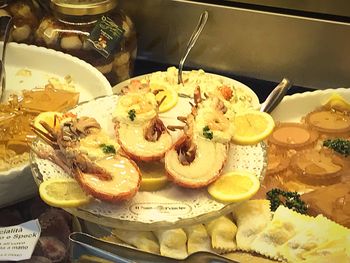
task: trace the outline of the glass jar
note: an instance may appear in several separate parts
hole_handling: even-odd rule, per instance
[[[35,40],[36,44],[71,54],[91,64],[104,74],[109,81],[113,85],[131,77],[133,70],[133,66],[137,50],[136,34],[134,28],[133,22],[122,10],[118,9],[116,0],[75,0],[71,1],[63,0],[51,0],[51,9],[53,14],[43,18],[35,34]]]
[[[14,0],[10,1],[4,0],[0,2],[0,16],[7,16],[9,15],[13,17],[13,28],[10,36],[10,40],[15,42],[31,44],[34,38],[34,33],[37,28],[39,24],[40,18],[42,13],[40,7],[34,1],[28,0]]]

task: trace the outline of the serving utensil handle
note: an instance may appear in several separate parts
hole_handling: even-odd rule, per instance
[[[208,11],[204,11],[201,15],[199,19],[198,23],[189,40],[187,44],[185,52],[183,56],[180,61],[178,71],[178,84],[183,84],[182,73],[184,63],[191,50],[195,44],[205,25],[208,19]]]
[[[285,95],[286,95],[287,91],[291,88],[292,84],[290,80],[286,78],[283,78],[281,82],[274,88],[267,98],[261,105],[260,111],[263,112],[271,113],[277,106],[282,100]]]

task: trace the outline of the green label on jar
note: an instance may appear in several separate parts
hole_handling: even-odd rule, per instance
[[[98,21],[87,39],[97,51],[107,58],[115,47],[120,41],[123,38],[125,30],[116,24],[113,20],[106,16],[102,16],[100,20]]]

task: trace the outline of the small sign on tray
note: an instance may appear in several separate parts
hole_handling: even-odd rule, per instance
[[[30,259],[40,236],[41,229],[38,220],[32,220],[19,225],[8,227],[4,227],[0,228],[0,261],[12,260],[14,261]]]

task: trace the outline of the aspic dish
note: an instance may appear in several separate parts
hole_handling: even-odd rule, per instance
[[[271,183],[275,180],[279,181],[283,187],[290,191],[296,191],[300,193],[309,192],[318,188],[342,182],[348,180],[349,170],[349,161],[346,151],[350,133],[350,121],[349,114],[350,110],[349,97],[349,92],[345,89],[317,91],[309,94],[296,95],[285,98],[286,105],[291,107],[298,101],[303,101],[299,106],[299,113],[303,109],[303,114],[299,116],[297,121],[290,121],[297,116],[291,112],[288,117],[286,116],[280,117],[283,104],[275,110],[275,118],[279,120],[272,134],[268,139],[269,147],[269,161],[268,172],[271,176],[266,177],[266,180],[271,179]],[[317,100],[319,105],[313,106]],[[342,152],[337,152],[335,146]]]
[[[79,216],[92,221],[98,221],[102,224],[107,225],[118,223],[127,227],[142,227],[146,224],[153,226],[189,222],[199,217],[212,217],[216,213],[220,213],[230,205],[215,200],[208,195],[205,187],[218,177],[221,173],[236,170],[247,170],[259,178],[263,177],[266,162],[264,144],[260,143],[249,146],[241,146],[230,143],[231,133],[229,125],[227,130],[218,129],[208,124],[225,125],[221,122],[216,122],[217,117],[212,120],[206,120],[208,127],[204,126],[200,118],[205,116],[206,109],[218,110],[218,116],[226,118],[224,114],[230,114],[229,106],[207,97],[202,103],[198,97],[192,107],[189,103],[189,99],[179,99],[176,105],[172,110],[162,113],[157,112],[157,102],[153,93],[148,91],[143,93],[142,89],[152,90],[152,86],[138,81],[135,88],[136,92],[130,92],[121,96],[116,95],[102,98],[80,105],[68,113],[79,117],[63,116],[64,121],[57,126],[63,133],[63,137],[50,136],[40,136],[52,146],[52,139],[56,139],[53,145],[67,157],[67,148],[61,146],[66,142],[76,150],[72,158],[77,159],[76,152],[81,157],[88,158],[87,167],[83,167],[75,160],[63,159],[78,181],[86,191],[97,199],[84,206],[69,211]],[[103,184],[107,188],[101,187],[96,183],[93,191],[87,189],[88,184],[86,180],[82,181],[82,177],[96,175],[94,181],[105,180],[100,176],[116,176],[105,166],[106,172],[93,170],[101,150],[101,145],[105,145],[112,149],[114,157],[120,155],[128,156],[131,160],[125,160],[133,166],[134,162],[165,162],[165,170],[172,182],[160,190],[151,192],[143,191],[135,193],[131,185],[127,185],[130,195],[122,195],[123,202],[113,203],[119,198],[103,197],[99,194],[110,189],[108,184],[113,182],[106,179]],[[52,149],[40,140],[33,144],[32,167],[36,179],[39,183],[57,178],[69,178],[71,173],[67,173],[51,161],[56,157],[45,159],[45,151]],[[214,154],[207,163],[199,160],[207,158],[196,140],[192,148],[190,138],[197,138],[216,150],[218,143],[222,145],[223,153],[223,160],[219,160],[221,155]],[[96,133],[89,129],[93,128],[98,134],[100,126],[110,137],[108,143],[103,142],[99,139],[91,141],[90,146],[94,144],[95,148],[84,149],[85,141]],[[211,168],[213,161],[218,164],[218,171],[213,171],[212,177],[198,183],[197,172]],[[136,189],[139,183],[137,177],[139,170],[134,170]],[[169,132],[165,127],[176,128],[175,132]],[[185,175],[178,171],[190,168]],[[171,165],[178,160],[182,160],[175,167]],[[171,157],[172,149],[178,157]],[[86,175],[79,173],[76,168],[80,169]],[[196,168],[197,161],[203,165]],[[183,118],[177,116],[187,116],[185,123]],[[178,146],[184,142],[189,142],[184,146]],[[84,124],[78,125],[79,121],[83,120]],[[187,174],[191,177],[183,180]],[[86,136],[78,137],[86,132]],[[79,148],[74,147],[76,141]],[[57,144],[57,137],[61,142]],[[124,169],[123,174],[129,172]],[[91,161],[92,170],[89,169]],[[228,132],[228,137],[223,136]],[[189,162],[188,166],[183,162]],[[112,141],[117,141],[118,145]],[[99,220],[103,216],[103,221]]]
[[[289,191],[299,192],[308,205],[310,215],[322,214],[338,223],[350,227],[349,191],[350,151],[350,121],[349,117],[350,107],[350,93],[348,89],[329,89],[310,93],[292,95],[285,98],[285,104],[281,104],[273,114],[279,121],[268,139],[269,148],[268,153],[269,162],[266,176],[260,190],[260,197],[271,188],[276,187]],[[284,107],[292,107],[299,104],[299,111],[302,115],[298,116],[290,110],[287,115]]]
[[[6,152],[8,139],[17,143],[9,143],[17,148],[20,152],[22,148],[25,154],[21,157],[17,154],[10,154],[14,158],[19,160],[10,163],[0,158],[0,179],[2,187],[1,192],[0,205],[4,205],[24,198],[32,195],[36,192],[36,188],[29,170],[26,136],[28,135],[25,131],[30,132],[29,124],[34,117],[39,113],[48,109],[57,110],[65,110],[77,104],[75,103],[86,101],[101,95],[107,95],[112,93],[110,85],[103,75],[90,65],[85,62],[66,54],[44,48],[22,44],[10,43],[7,48],[6,72],[7,78],[5,98],[5,102],[1,104],[1,130],[6,132],[6,124],[12,131],[17,127],[21,134],[13,133],[6,133],[6,138],[1,136],[1,152],[9,156]],[[11,191],[13,185],[24,191]],[[16,136],[19,137],[21,143],[24,147],[20,148]],[[14,121],[19,125],[13,125],[8,121]],[[8,138],[10,135],[15,137]]]

